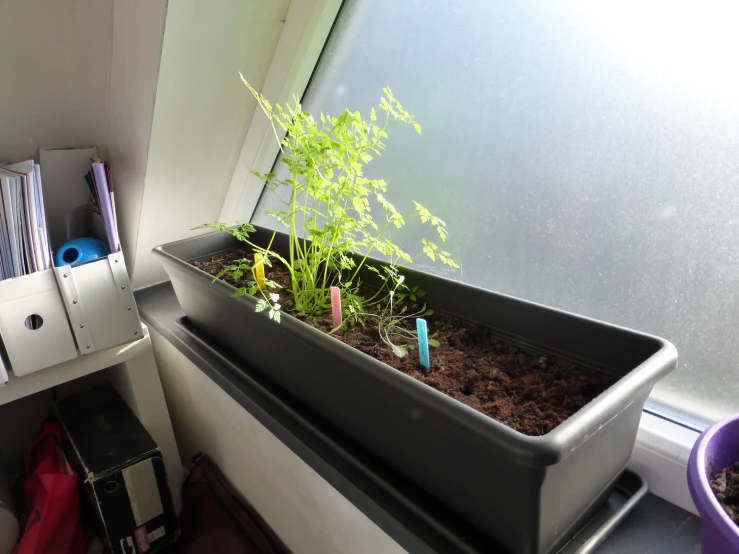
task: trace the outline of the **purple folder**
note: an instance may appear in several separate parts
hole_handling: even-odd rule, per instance
[[[106,174],[104,162],[97,163],[92,163],[93,176],[99,201],[99,207],[105,224],[106,234],[111,253],[120,252],[120,243],[109,185]]]

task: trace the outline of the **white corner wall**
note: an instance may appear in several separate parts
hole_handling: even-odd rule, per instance
[[[39,147],[54,146],[80,146],[96,144],[104,147],[107,131],[110,78],[112,0],[1,0],[0,5],[0,155],[0,161],[20,161],[37,157]]]
[[[133,268],[134,287],[138,288],[165,280],[165,273],[150,252],[153,246],[194,234],[193,228],[218,218],[256,103],[239,79],[239,71],[258,88],[262,86],[274,54],[290,0],[208,0],[179,0],[169,4],[166,20],[146,172]]]
[[[15,162],[38,157],[40,147],[67,147],[97,145],[101,153],[109,158],[114,170],[119,223],[124,252],[132,265],[139,222],[167,4],[166,0],[1,0],[0,6],[0,161]]]
[[[235,487],[253,506],[295,554],[402,554],[403,549],[254,418],[156,331],[150,330],[155,355],[181,456],[186,461],[199,452],[208,453]]]
[[[129,268],[137,288],[163,280],[163,272],[149,254],[152,246],[189,235],[191,228],[218,219],[256,104],[239,79],[239,70],[257,87],[261,87],[273,58],[291,0],[177,0],[169,3],[165,0],[1,0],[0,9],[0,162],[37,158],[39,147],[97,145],[113,166],[120,233]]]
[[[112,43],[110,86],[109,130],[107,141],[108,154],[114,173],[119,231],[129,273],[133,270],[134,257],[148,156],[150,137],[167,7],[167,0],[115,0],[113,6],[111,39]]]

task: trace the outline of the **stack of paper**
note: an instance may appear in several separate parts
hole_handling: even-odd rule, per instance
[[[47,200],[51,209],[49,215],[49,233],[52,251],[57,251],[68,241],[79,237],[92,236],[108,243],[111,253],[120,252],[120,243],[117,226],[113,188],[113,181],[109,163],[101,160],[97,148],[93,146],[77,148],[41,148],[39,152]]]
[[[4,386],[8,381],[8,374],[3,361],[2,357],[0,355],[0,386]]]
[[[91,169],[91,159],[98,157],[97,147],[84,147],[82,148],[40,148],[39,154],[45,197],[49,211],[48,215],[49,233],[52,251],[57,251],[68,241],[77,237],[90,236],[90,225],[83,221],[81,225],[76,225],[76,220],[82,217],[78,214],[83,211],[87,212],[87,221],[91,221],[90,203],[90,192],[85,183],[85,176]]]
[[[32,161],[27,161],[22,163],[0,166],[0,280],[24,275],[51,268],[52,261],[47,229],[40,170],[40,166]]]
[[[111,253],[120,252],[120,243],[117,226],[117,221],[115,213],[115,206],[112,175],[109,162],[104,162],[98,158],[92,159],[91,170],[85,177],[95,203],[97,206],[104,222],[107,240]]]

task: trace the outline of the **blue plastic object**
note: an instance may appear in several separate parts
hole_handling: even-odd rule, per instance
[[[426,370],[427,373],[430,368],[430,361],[428,337],[427,324],[426,319],[418,318],[416,319],[417,327],[417,333],[420,363]]]
[[[58,251],[55,256],[55,265],[58,267],[66,265],[73,266],[98,259],[106,256],[110,254],[110,250],[107,244],[97,239],[84,237],[71,240],[64,244]]]

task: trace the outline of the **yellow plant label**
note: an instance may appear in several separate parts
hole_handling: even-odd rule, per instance
[[[255,267],[254,265],[256,280],[257,284],[260,289],[264,290],[266,286],[265,283],[265,276],[263,258],[262,254],[256,253],[254,255]]]

